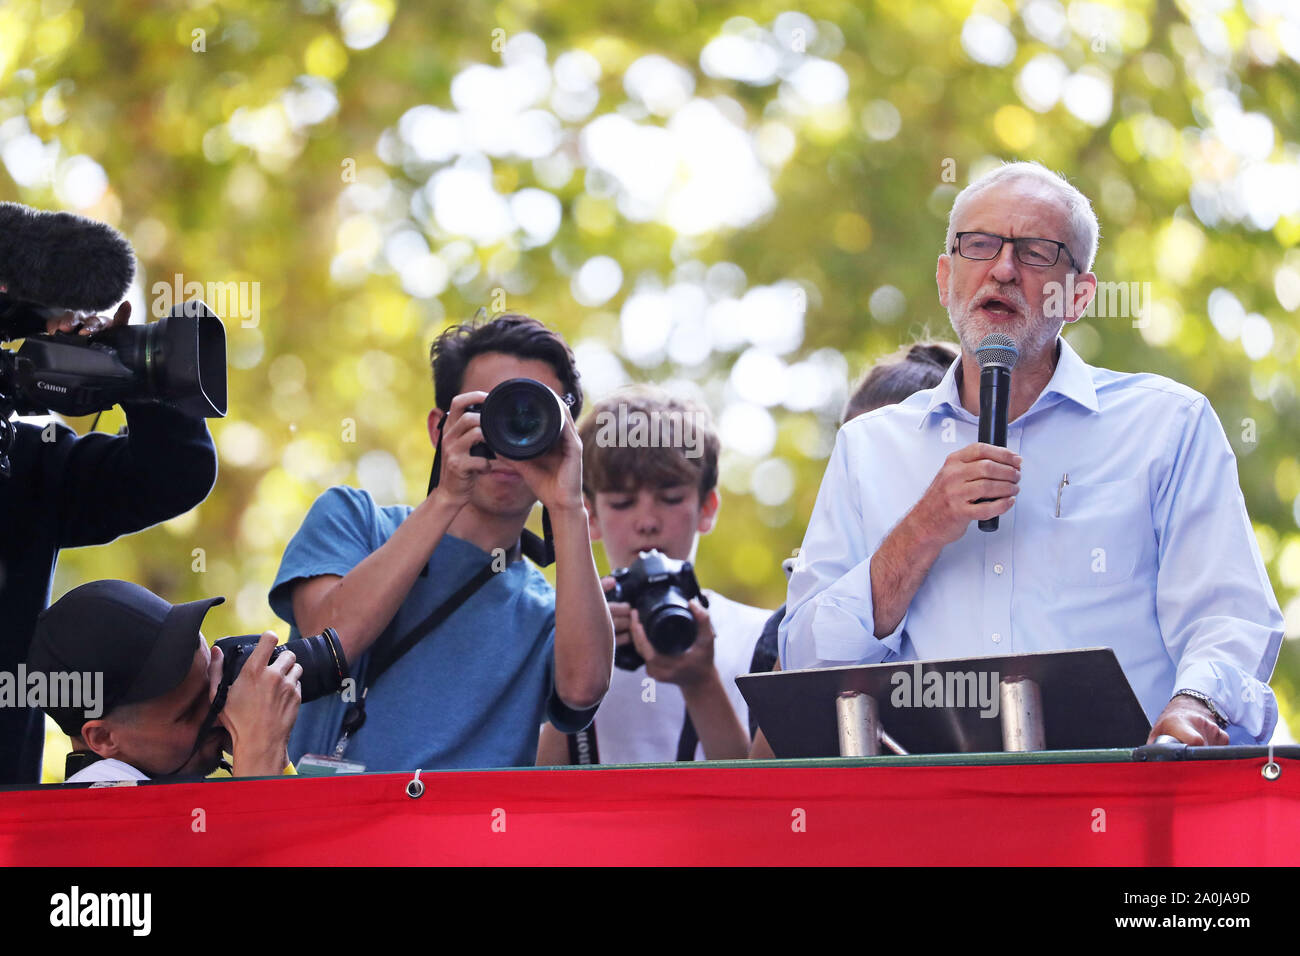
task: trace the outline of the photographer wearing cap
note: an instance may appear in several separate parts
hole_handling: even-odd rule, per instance
[[[548,719],[565,732],[585,728],[610,683],[614,631],[594,562],[582,494],[582,448],[572,419],[581,409],[581,389],[573,356],[563,339],[533,318],[508,313],[485,323],[452,326],[430,348],[436,404],[426,420],[429,438],[436,450],[431,493],[415,507],[377,504],[366,491],[339,486],[322,493],[287,547],[269,598],[275,612],[302,633],[336,629],[357,687],[305,705],[289,751],[301,770],[336,772],[519,766],[533,764],[539,723]],[[483,453],[529,434],[545,422],[547,439],[526,453]],[[546,543],[525,531],[526,519],[540,499]],[[556,588],[523,557],[556,565]],[[501,434],[493,426],[502,395],[508,395]]]
[[[102,698],[72,708],[67,701],[50,700],[44,709],[72,739],[65,783],[205,776],[221,765],[223,750],[232,753],[232,775],[248,777],[279,775],[287,769],[287,740],[299,708],[301,667],[286,650],[270,660],[277,638],[266,631],[227,692],[218,713],[211,713],[222,681],[222,649],[209,647],[199,629],[207,610],[225,599],[216,597],[174,606],[142,587],[124,581],[106,580],[85,584],[69,592],[39,616],[28,665],[29,672],[43,672],[53,688],[56,674],[102,674]]]

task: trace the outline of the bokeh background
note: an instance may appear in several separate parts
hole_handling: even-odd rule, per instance
[[[1274,685],[1294,726],[1300,690],[1300,449],[1296,389],[1300,344],[1300,6],[1290,0],[1166,2],[753,0],[741,3],[656,0],[615,6],[580,0],[432,3],[392,0],[300,0],[286,3],[9,0],[0,4],[0,198],[83,213],[121,228],[137,249],[136,321],[159,316],[191,281],[227,321],[231,414],[211,423],[222,463],[218,486],[201,507],[149,532],[61,557],[54,595],[100,576],[135,579],[176,602],[221,593],[231,600],[208,615],[208,637],[283,628],[264,600],[284,546],[317,494],[335,482],[367,487],[382,503],[419,500],[432,458],[423,420],[432,402],[427,346],[440,329],[484,309],[525,311],[558,328],[575,347],[589,401],[628,381],[668,381],[709,403],[724,443],[720,526],[699,548],[701,581],[741,601],[772,608],[785,597],[780,561],[799,545],[849,387],[872,360],[921,335],[952,336],[933,283],[947,211],[958,188],[1001,159],[1036,159],[1065,174],[1093,199],[1103,227],[1097,274],[1151,291],[1141,317],[1094,317],[1069,328],[1070,343],[1093,365],[1163,373],[1209,395],[1238,454],[1243,490],[1288,629]],[[115,410],[98,423],[111,432],[124,421]]]

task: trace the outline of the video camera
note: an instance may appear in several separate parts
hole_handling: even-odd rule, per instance
[[[158,401],[194,417],[222,417],[227,412],[225,326],[206,304],[198,300],[176,305],[168,316],[145,326],[113,328],[88,337],[74,333],[46,333],[48,320],[64,312],[103,312],[123,300],[135,273],[135,256],[128,242],[111,226],[72,214],[40,212],[15,203],[0,203],[0,342],[25,339],[17,351],[0,349],[0,477],[7,477],[11,469],[9,455],[16,433],[10,418],[13,414],[44,414],[51,411],[74,416],[103,410],[122,402]]]

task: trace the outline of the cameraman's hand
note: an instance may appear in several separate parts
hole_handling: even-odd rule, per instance
[[[303,671],[292,652],[283,651],[274,662],[267,663],[278,640],[273,631],[264,632],[228,692],[226,702],[218,718],[232,738],[233,776],[275,776],[281,774],[288,763],[287,742],[301,704],[300,678]],[[210,699],[215,697],[221,674],[219,650],[214,649],[214,665],[210,671]]]
[[[630,634],[636,649],[646,661],[646,674],[653,679],[678,685],[684,692],[699,686],[716,677],[714,662],[714,646],[715,636],[708,613],[696,599],[691,599],[689,606],[696,623],[696,639],[688,649],[679,655],[659,654],[650,642],[635,610],[630,609]]]
[[[460,508],[467,503],[478,476],[489,471],[491,467],[490,459],[471,455],[469,450],[476,444],[484,441],[479,413],[465,410],[468,405],[482,403],[487,397],[487,392],[471,391],[457,396],[453,399],[443,424],[441,446],[441,459],[439,483],[432,493]]]
[[[128,325],[131,313],[130,302],[122,302],[113,317],[91,313],[69,311],[47,320],[47,334],[77,332],[81,335],[87,336]]]
[[[559,438],[553,448],[545,454],[530,460],[513,460],[512,465],[538,500],[553,513],[569,511],[585,514],[585,506],[582,493],[582,446],[569,407],[564,405],[565,421]]]

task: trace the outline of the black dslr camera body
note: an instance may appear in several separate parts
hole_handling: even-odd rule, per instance
[[[565,421],[565,407],[573,404],[572,396],[561,397],[543,383],[527,378],[513,378],[505,381],[494,387],[483,402],[467,406],[466,410],[480,414],[480,425],[485,441],[471,447],[470,454],[489,459],[499,457],[516,460],[526,460],[538,457],[551,450],[561,434]]]
[[[302,701],[306,703],[338,691],[348,673],[347,660],[334,628],[326,628],[322,634],[295,639],[274,647],[268,663],[275,660],[284,650],[293,652],[303,671],[300,681]],[[260,639],[259,635],[228,636],[213,643],[223,652],[223,670],[217,698],[224,701],[226,692],[237,677]]]
[[[606,601],[628,603],[635,609],[651,644],[658,653],[672,655],[682,654],[695,642],[696,624],[688,602],[697,597],[706,608],[709,604],[699,585],[690,562],[672,560],[656,549],[639,553],[638,560],[628,567],[613,571],[614,585],[606,594]],[[635,670],[645,662],[630,641],[616,649],[615,664],[622,669]]]

